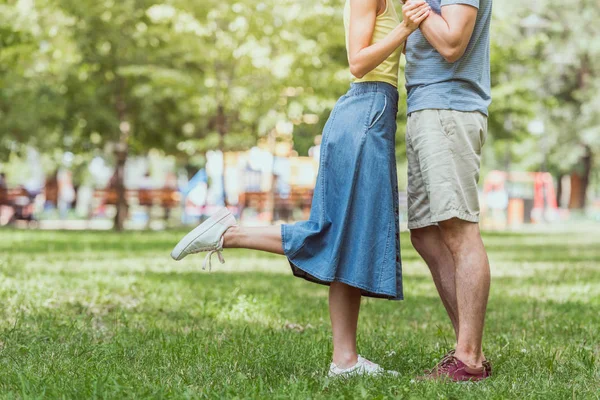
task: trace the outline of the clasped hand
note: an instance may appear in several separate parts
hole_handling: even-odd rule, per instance
[[[427,2],[422,0],[407,0],[406,2],[402,1],[403,3],[402,9],[403,19],[402,23],[409,29],[412,31],[416,30],[419,26],[430,14],[431,8]]]

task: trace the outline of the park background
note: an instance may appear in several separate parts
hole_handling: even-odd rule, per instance
[[[496,366],[496,378],[482,385],[461,387],[436,383],[417,383],[412,380],[452,346],[451,330],[425,266],[412,249],[406,231],[402,237],[407,301],[400,303],[366,300],[361,321],[361,353],[403,373],[401,379],[358,379],[343,384],[324,378],[330,352],[326,289],[293,279],[284,259],[240,250],[226,252],[227,263],[204,275],[193,256],[175,265],[167,255],[184,231],[226,202],[248,224],[266,224],[305,218],[316,169],[319,135],[336,100],[347,90],[350,80],[343,37],[342,0],[170,1],[0,0],[0,215],[0,398],[250,397],[259,398],[381,397],[414,398],[599,398],[600,252],[600,7],[597,0],[495,1],[492,26],[491,59],[493,101],[490,111],[488,139],[482,157],[481,198],[493,276],[485,350]],[[396,152],[402,193],[406,185],[405,133],[405,92],[401,87]]]

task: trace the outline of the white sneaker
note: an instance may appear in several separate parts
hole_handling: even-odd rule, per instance
[[[190,254],[202,252],[208,252],[203,264],[204,270],[208,261],[209,271],[211,268],[211,255],[216,252],[222,265],[224,261],[222,254],[223,246],[223,236],[227,229],[237,225],[234,217],[226,207],[222,209],[198,226],[180,240],[171,253],[171,257],[175,260],[180,260]]]
[[[363,375],[374,376],[388,374],[392,376],[397,376],[400,374],[396,371],[386,370],[379,365],[368,360],[359,355],[357,363],[353,366],[343,370],[333,363],[331,363],[328,376],[331,377],[365,376]]]

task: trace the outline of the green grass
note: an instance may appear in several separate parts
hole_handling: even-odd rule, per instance
[[[45,232],[0,230],[0,398],[290,398],[523,399],[600,399],[600,234],[489,234],[484,237],[492,263],[493,283],[485,336],[485,352],[495,365],[495,377],[483,383],[465,385],[413,381],[422,370],[432,366],[453,342],[450,326],[424,264],[410,247],[407,235],[402,235],[406,301],[400,302],[366,299],[361,313],[359,346],[361,354],[402,373],[400,378],[355,378],[344,382],[325,378],[331,351],[326,288],[292,277],[284,258],[247,251],[225,251],[226,266],[217,265],[211,274],[201,271],[201,257],[189,257],[177,264],[169,259],[169,251],[182,232],[142,233]]]

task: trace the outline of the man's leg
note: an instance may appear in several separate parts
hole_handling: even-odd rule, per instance
[[[443,240],[439,226],[429,226],[424,228],[416,229],[411,230],[411,242],[428,266],[439,294],[453,326],[457,342],[459,335],[459,316],[456,292],[455,269],[454,260],[450,251]]]
[[[421,170],[421,164],[417,150],[413,144],[412,139],[422,131],[427,131],[422,127],[423,122],[440,121],[436,111],[425,111],[412,114],[408,117],[406,138],[408,169],[408,205],[409,227],[411,234],[411,242],[428,266],[439,294],[448,314],[453,326],[457,341],[459,329],[455,284],[455,269],[453,259],[442,238],[438,225],[431,225],[431,212],[428,186],[424,175]],[[417,144],[422,146],[423,140],[417,138]]]
[[[453,258],[456,271],[455,279],[456,283],[456,295],[458,307],[459,327],[459,335],[455,356],[465,363],[474,367],[480,367],[484,359],[482,352],[482,341],[485,317],[490,287],[490,268],[486,252],[481,238],[478,224],[456,219],[439,222],[441,235]]]

